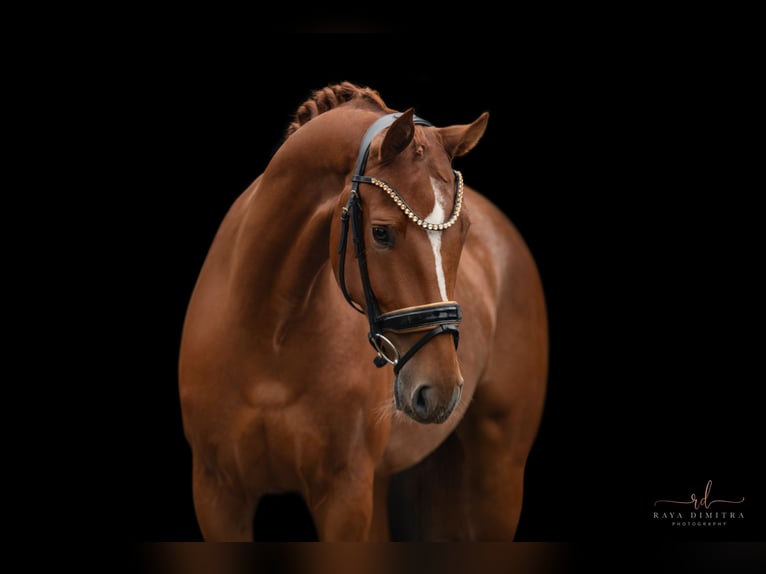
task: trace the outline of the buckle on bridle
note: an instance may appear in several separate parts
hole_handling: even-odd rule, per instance
[[[395,345],[386,337],[380,333],[373,334],[370,334],[369,339],[370,343],[377,353],[375,361],[376,366],[381,367],[386,364],[390,364],[395,367],[399,363],[400,355]]]

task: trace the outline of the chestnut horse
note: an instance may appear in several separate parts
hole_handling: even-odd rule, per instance
[[[387,540],[390,530],[387,503],[390,477],[429,458],[411,504],[426,540],[513,540],[521,509],[524,468],[541,420],[548,370],[547,318],[542,286],[534,260],[520,234],[498,208],[463,181],[451,162],[476,147],[488,123],[486,111],[470,124],[435,127],[409,110],[399,114],[386,106],[377,91],[345,82],[318,90],[297,111],[284,140],[261,175],[234,202],[216,234],[189,302],[180,346],[179,387],[185,435],[192,450],[193,499],[204,540],[252,540],[254,513],[262,496],[273,493],[300,493],[310,511],[320,541]]]

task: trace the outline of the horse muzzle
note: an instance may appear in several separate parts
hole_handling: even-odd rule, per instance
[[[409,372],[401,376],[397,376],[394,383],[394,392],[396,408],[415,421],[422,424],[439,424],[445,422],[450,416],[459,402],[462,394],[463,380],[459,373],[452,373],[435,379],[434,375],[422,377]]]

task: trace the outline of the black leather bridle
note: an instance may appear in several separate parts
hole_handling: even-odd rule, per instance
[[[456,349],[459,341],[458,324],[463,320],[460,305],[453,301],[434,303],[405,308],[381,314],[377,300],[371,287],[364,245],[364,230],[362,222],[362,202],[359,190],[359,183],[372,184],[384,190],[413,222],[427,230],[443,231],[452,225],[459,217],[463,194],[461,174],[454,170],[456,181],[455,203],[450,218],[446,222],[435,224],[417,217],[394,188],[382,180],[364,175],[371,142],[376,135],[395,121],[402,113],[393,113],[381,117],[369,127],[362,140],[353,175],[351,191],[348,200],[341,213],[341,230],[339,246],[339,284],[346,299],[352,307],[361,313],[366,313],[369,323],[368,339],[377,353],[374,363],[379,368],[391,363],[395,374],[427,343],[439,334],[452,334]],[[350,220],[355,252],[359,267],[365,302],[365,308],[354,302],[348,292],[345,281],[345,258],[349,228]],[[401,355],[394,344],[383,333],[409,333],[427,331],[407,352]],[[413,122],[418,125],[431,126],[430,122],[414,115]]]

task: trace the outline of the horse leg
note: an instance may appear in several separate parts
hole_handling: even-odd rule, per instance
[[[465,479],[463,471],[464,451],[461,441],[452,432],[439,447],[418,464],[397,474],[392,478],[390,499],[394,536],[396,540],[433,542],[442,541],[459,541],[469,539],[468,521],[466,504],[463,492],[465,488]]]
[[[386,542],[390,541],[390,530],[388,512],[388,506],[389,476],[380,476],[376,475],[374,483],[373,496],[373,511],[372,520],[369,537],[369,541],[380,542]]]
[[[546,391],[548,366],[548,342],[546,313],[542,290],[530,255],[519,256],[500,296],[502,303],[498,310],[496,331],[485,368],[477,384],[472,401],[456,431],[465,448],[466,493],[473,539],[513,541],[521,512],[525,466],[541,422]]]
[[[311,489],[306,498],[317,529],[319,542],[368,541],[371,527],[373,510],[373,468],[370,463],[369,468],[361,469],[346,469],[334,475],[323,487]]]
[[[249,497],[236,493],[233,489],[226,485],[218,474],[204,468],[204,464],[195,461],[193,467],[193,496],[196,515],[203,537],[205,541],[253,541],[253,521],[257,498]]]
[[[471,525],[472,538],[485,541],[512,541],[519,521],[523,496],[523,484],[525,465],[539,424],[540,410],[539,404],[521,402],[506,410],[501,407],[502,403],[491,399],[484,402],[478,395],[457,430],[465,447],[465,490]]]
[[[502,444],[500,437],[506,437],[507,441],[511,434],[501,421],[476,420],[467,422],[461,432],[470,452],[466,458],[467,489],[473,538],[482,541],[513,541],[520,514],[523,489],[524,462],[515,458],[508,447],[508,443]]]

